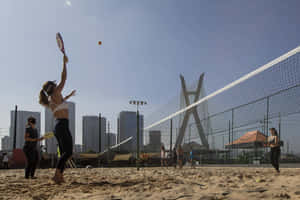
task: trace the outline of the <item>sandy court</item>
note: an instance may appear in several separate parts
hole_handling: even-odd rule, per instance
[[[300,199],[300,169],[296,168],[292,169],[282,169],[281,174],[277,176],[272,168],[253,168],[231,167],[222,168],[218,167],[198,167],[195,169],[185,168],[182,170],[171,168],[144,168],[138,171],[134,168],[126,168],[72,169],[67,169],[65,177],[66,183],[60,185],[56,185],[50,180],[54,173],[54,169],[38,170],[36,175],[39,178],[35,180],[28,180],[23,178],[23,170],[0,170],[0,200],[9,199],[27,199],[42,200],[51,199],[55,200],[68,199],[90,199],[121,200],[134,199],[173,200],[194,199],[201,200],[234,199],[238,200],[249,199]]]

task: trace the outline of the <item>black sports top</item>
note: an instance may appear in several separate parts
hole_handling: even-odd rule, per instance
[[[29,134],[29,138],[33,139],[37,139],[38,137],[38,132],[36,128],[28,127],[27,126],[25,134],[27,133]],[[23,149],[27,150],[31,150],[36,148],[37,146],[37,141],[25,141],[24,147]]]

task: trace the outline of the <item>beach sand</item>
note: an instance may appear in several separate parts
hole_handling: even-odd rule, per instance
[[[28,180],[24,178],[23,170],[0,170],[0,200],[8,199],[12,199],[16,200],[21,199],[46,200],[77,199],[84,200],[88,199],[95,200],[125,200],[129,199],[140,200],[148,199],[155,200],[180,200],[187,199],[206,200],[229,199],[235,200],[264,199],[300,199],[300,169],[282,169],[280,175],[277,175],[272,168],[257,168],[227,167],[223,168],[217,167],[198,167],[194,169],[187,167],[181,170],[172,168],[141,168],[139,172],[134,168],[105,168],[83,169],[66,169],[65,177],[66,183],[60,185],[56,185],[50,180],[54,173],[54,169],[38,169],[36,175],[38,179]]]

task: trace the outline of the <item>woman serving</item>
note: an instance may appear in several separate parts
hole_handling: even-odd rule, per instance
[[[66,162],[71,158],[73,150],[73,145],[72,136],[69,130],[69,120],[68,105],[66,101],[68,99],[75,94],[76,91],[74,90],[68,95],[65,97],[63,97],[62,92],[63,91],[67,76],[67,71],[66,66],[68,59],[66,55],[64,55],[63,60],[63,70],[61,76],[61,82],[57,85],[55,81],[47,81],[43,86],[40,92],[39,103],[44,106],[50,108],[53,113],[54,117],[56,120],[54,134],[57,140],[61,154],[61,156],[57,164],[55,174],[52,180],[59,184],[59,183],[64,182],[63,175],[64,170]]]

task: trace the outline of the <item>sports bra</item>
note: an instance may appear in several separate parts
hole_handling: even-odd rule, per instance
[[[53,113],[58,112],[56,111],[68,109],[68,104],[65,102],[64,102],[60,104],[53,110]]]
[[[55,105],[57,106],[55,108],[52,112],[54,113],[60,110],[64,110],[68,109],[68,105],[67,102],[63,101],[62,103],[58,105],[50,101],[50,104]]]
[[[268,138],[268,142],[271,144],[275,144],[275,137],[277,136],[269,136]]]

